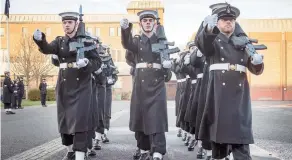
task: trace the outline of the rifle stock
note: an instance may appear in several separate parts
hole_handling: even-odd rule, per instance
[[[166,60],[170,60],[170,54],[174,54],[175,53],[180,52],[180,49],[177,47],[170,49],[169,50],[169,46],[174,46],[175,44],[175,42],[168,42],[166,37],[165,35],[164,26],[160,24],[159,18],[157,18],[157,25],[158,25],[156,29],[156,34],[158,41],[158,43],[152,44],[152,52],[153,52],[160,55],[161,59],[161,63]]]

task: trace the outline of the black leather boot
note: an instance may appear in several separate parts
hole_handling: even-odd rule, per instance
[[[188,151],[194,151],[194,149],[198,142],[198,141],[194,139],[192,140],[191,140],[188,146]]]
[[[139,160],[140,156],[141,158],[141,153],[140,149],[137,149],[133,155],[133,160]]]
[[[101,147],[100,140],[95,139],[94,142],[95,140],[93,148],[96,150],[101,150]]]
[[[197,155],[197,159],[204,159],[206,156],[207,152],[201,147],[200,147],[198,152]]]

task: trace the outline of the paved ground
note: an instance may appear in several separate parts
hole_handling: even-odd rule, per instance
[[[32,107],[17,111],[17,115],[5,115],[3,110],[1,114],[2,118],[1,137],[2,149],[1,159],[39,159],[54,160],[61,159],[66,151],[60,143],[59,135],[57,131],[56,112],[56,107],[43,108],[39,107]],[[282,159],[287,160],[292,160],[292,127],[291,123],[292,111],[291,107],[278,106],[284,104],[271,104],[275,106],[263,107],[268,105],[261,105],[257,101],[256,106],[262,106],[253,108],[253,119],[255,140],[257,146],[252,146],[253,159],[266,160],[270,159],[269,153]],[[128,128],[129,112],[129,102],[117,101],[113,103],[113,109],[112,128],[109,134],[111,143],[102,146],[103,148],[94,159],[105,160],[130,160],[132,153],[135,149],[135,143],[133,133],[129,132]],[[170,131],[167,135],[167,143],[168,153],[165,159],[193,160],[196,152],[188,152],[180,140],[175,135],[177,129],[173,126],[174,122],[174,103],[169,101],[169,117]],[[269,156],[264,158],[260,156]]]

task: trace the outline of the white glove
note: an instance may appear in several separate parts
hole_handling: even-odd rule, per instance
[[[124,19],[126,18],[122,19],[120,22],[120,25],[122,29],[127,29],[129,27],[129,23],[128,19]]]
[[[107,80],[108,84],[113,84],[113,80],[112,77],[107,77]]]
[[[100,68],[94,72],[97,76],[98,75],[102,72],[102,68]]]
[[[14,93],[17,93],[17,91],[14,91]]]
[[[207,25],[207,29],[209,33],[212,32],[214,27],[217,26],[218,20],[218,15],[216,14],[213,15],[205,17],[204,21],[204,25],[205,23]]]
[[[263,63],[263,55],[261,54],[254,54],[251,58],[251,63],[254,65],[258,65]]]
[[[201,51],[199,50],[197,50],[197,57],[202,57],[203,55]]]
[[[181,58],[182,57],[178,56],[175,62],[178,63],[180,62]]]
[[[163,61],[162,66],[163,64],[163,68],[171,68],[172,64],[172,61],[168,60],[164,60],[166,61]]]
[[[34,32],[33,36],[35,40],[40,41],[42,40],[42,32],[38,29]]]
[[[52,58],[56,60],[58,60],[58,56],[56,55],[52,55]]]
[[[190,64],[190,55],[188,53],[184,58],[184,64],[186,65]]]
[[[87,58],[82,58],[84,59],[79,59],[76,63],[78,68],[82,68],[88,65],[89,61]]]

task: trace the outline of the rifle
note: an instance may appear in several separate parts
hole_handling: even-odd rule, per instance
[[[246,49],[245,49],[249,56],[254,56],[252,55],[257,54],[256,50],[266,50],[267,48],[268,47],[263,44],[259,45],[254,45],[251,43],[258,43],[258,40],[257,39],[253,39],[246,37],[247,41],[246,45]]]
[[[249,56],[254,56],[252,55],[257,54],[256,50],[266,50],[267,48],[268,47],[263,44],[259,45],[253,45],[253,43],[258,43],[258,40],[257,39],[253,39],[243,36],[239,37],[233,36],[232,39],[232,41],[235,47],[241,49],[245,49]]]
[[[83,22],[83,18],[84,14],[82,14],[82,5],[80,5],[79,12],[79,23],[78,28],[76,33],[77,41],[78,42],[70,42],[69,45],[69,50],[71,51],[75,51],[77,50],[76,62],[78,62],[79,59],[81,59],[85,58],[84,52],[86,51],[90,51],[91,50],[96,49],[96,45],[94,43],[94,38],[89,35],[86,34],[85,27],[85,23]],[[85,47],[84,42],[91,42],[94,44],[88,47]]]
[[[115,67],[112,59],[112,58],[110,54],[99,54],[100,57],[104,65],[103,71],[105,76],[106,76],[107,80],[109,80],[109,79],[114,83],[115,81],[113,77],[113,75],[116,75],[120,72],[117,69],[116,65]],[[100,47],[102,51],[103,49],[104,51],[103,53],[107,52],[105,51],[109,52],[109,48],[106,46],[101,45]]]
[[[168,42],[166,37],[165,34],[164,28],[160,23],[160,19],[158,16],[157,21],[157,25],[158,25],[156,29],[156,34],[158,39],[158,43],[152,44],[152,52],[153,52],[160,55],[161,59],[161,63],[162,62],[166,60],[170,60],[170,54],[174,54],[175,53],[180,52],[180,49],[177,47],[171,49],[167,48],[170,46],[174,46],[175,43],[173,42]]]

